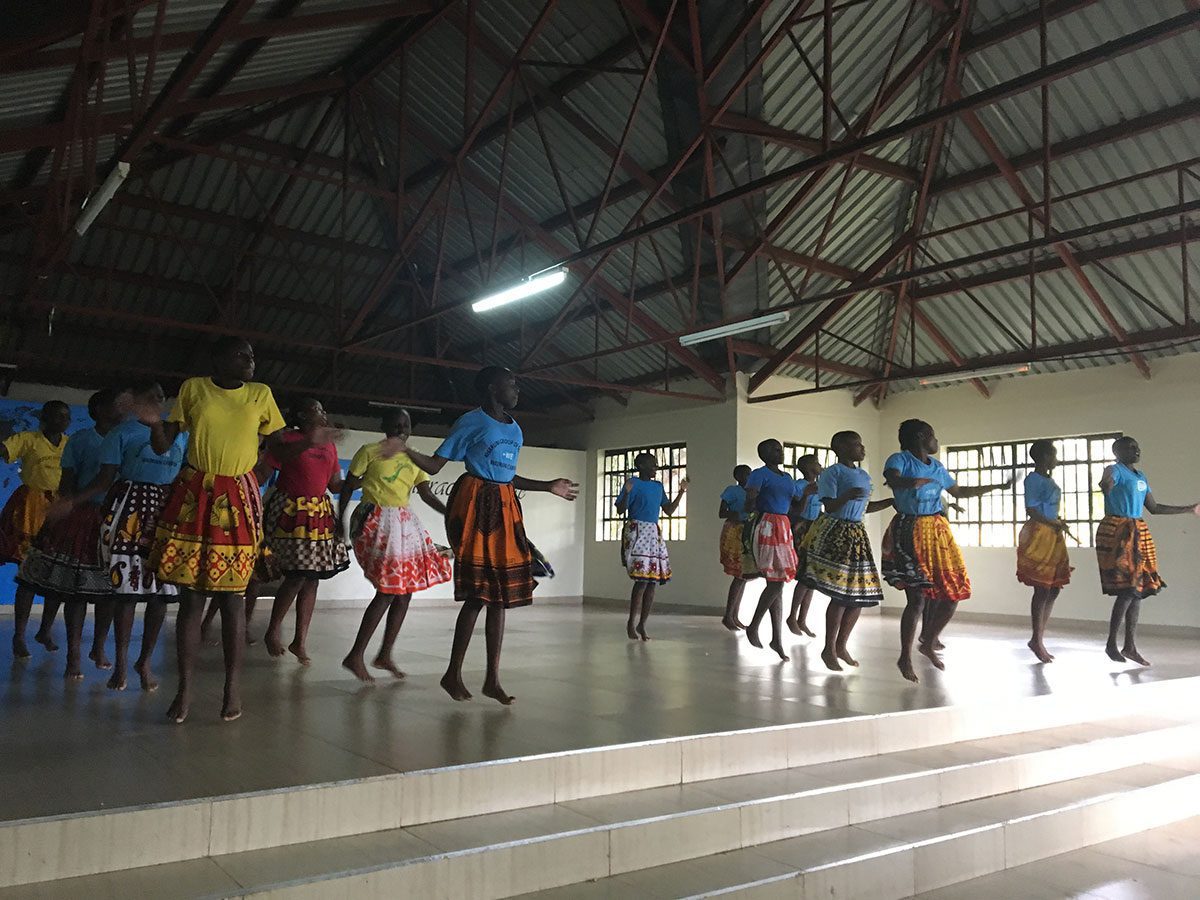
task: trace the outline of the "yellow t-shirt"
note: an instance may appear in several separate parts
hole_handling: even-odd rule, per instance
[[[240,387],[232,390],[220,388],[208,377],[195,377],[184,382],[167,421],[179,423],[182,430],[189,432],[188,464],[208,474],[238,477],[252,470],[258,461],[259,436],[272,434],[286,426],[269,387],[258,383],[245,383]]]
[[[353,456],[349,469],[349,475],[363,478],[362,489],[362,500],[379,506],[398,507],[407,507],[414,487],[430,480],[428,475],[417,467],[406,454],[401,453],[387,459],[379,457],[381,442],[362,446]]]
[[[67,443],[67,436],[61,436],[57,446],[51,443],[39,429],[13,434],[3,442],[10,462],[19,463],[21,468],[21,481],[32,490],[47,491],[58,491],[61,475],[61,459]]]

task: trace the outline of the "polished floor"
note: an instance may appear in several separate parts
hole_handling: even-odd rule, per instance
[[[397,646],[397,659],[409,677],[364,687],[338,665],[359,623],[356,610],[319,610],[309,638],[312,667],[300,667],[291,656],[272,660],[260,644],[247,650],[243,718],[231,724],[219,721],[221,676],[219,647],[206,647],[191,719],[178,727],[163,717],[172,692],[170,622],[155,662],[164,686],[154,694],[108,691],[106,675],[87,665],[84,682],[63,683],[63,650],[18,663],[8,657],[10,619],[0,617],[0,677],[8,676],[0,705],[0,755],[7,773],[21,773],[0,792],[0,819],[17,819],[306,784],[647,739],[1068,691],[1099,691],[1138,681],[1200,674],[1200,655],[1193,640],[1146,636],[1141,650],[1156,663],[1152,669],[1110,662],[1100,650],[1101,631],[1055,633],[1049,643],[1058,660],[1043,667],[1031,658],[1020,630],[1007,626],[956,623],[947,631],[946,672],[938,673],[922,660],[919,686],[902,681],[895,668],[897,619],[865,615],[851,645],[862,667],[839,675],[823,668],[814,639],[792,638],[788,663],[723,630],[714,617],[658,614],[651,621],[649,644],[625,639],[623,615],[613,608],[557,601],[509,614],[502,683],[518,700],[508,709],[479,696],[467,703],[454,703],[438,688],[456,612],[450,605],[414,606]],[[474,691],[482,682],[483,640],[481,628],[469,654],[466,681]],[[260,611],[252,632],[261,634],[266,612]]]

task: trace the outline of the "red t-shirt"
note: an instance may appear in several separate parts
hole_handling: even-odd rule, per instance
[[[272,453],[268,452],[264,457],[264,464],[280,472],[276,487],[291,497],[318,497],[324,494],[334,473],[339,470],[339,461],[334,443],[328,443],[303,450],[299,454],[281,463]],[[298,431],[282,435],[283,444],[306,440]]]

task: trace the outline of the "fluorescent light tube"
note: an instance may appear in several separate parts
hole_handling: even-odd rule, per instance
[[[443,411],[442,408],[438,408],[407,404],[391,403],[375,401],[368,401],[369,406],[380,408],[395,409],[402,409],[408,411],[415,411],[431,413],[439,413]]]
[[[923,386],[952,383],[980,378],[1029,373],[1030,369],[1028,363],[1014,366],[1000,367],[970,371],[956,372],[919,378],[919,383]]]
[[[709,329],[681,336],[678,342],[683,346],[688,347],[696,344],[738,335],[761,328],[785,323],[790,319],[791,313],[787,310],[768,314],[752,319],[719,326]]]
[[[85,200],[74,226],[76,233],[81,236],[87,231],[124,182],[130,172],[130,163],[123,161],[118,161],[115,167],[96,191]]]
[[[477,313],[487,311],[528,297],[560,285],[565,281],[567,273],[565,269],[558,269],[546,273],[535,275],[505,290],[483,297],[472,304],[473,311]]]

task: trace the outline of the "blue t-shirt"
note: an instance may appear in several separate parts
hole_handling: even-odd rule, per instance
[[[762,466],[751,473],[746,485],[747,490],[757,489],[756,509],[761,513],[779,514],[785,515],[789,512],[792,500],[800,496],[796,481],[790,475],[775,472],[766,466]]]
[[[476,409],[462,415],[454,424],[449,434],[437,450],[436,455],[448,460],[464,462],[467,472],[485,480],[497,483],[509,483],[515,478],[519,452],[523,444],[523,434],[519,425],[514,421],[507,423],[500,422],[481,409]]]
[[[1129,518],[1142,518],[1145,498],[1150,491],[1149,485],[1144,473],[1132,469],[1121,463],[1117,463],[1112,468],[1113,485],[1105,496],[1105,514]],[[64,467],[66,457],[64,453]]]
[[[1035,471],[1026,476],[1024,483],[1025,505],[1027,509],[1033,509],[1049,519],[1057,519],[1061,496],[1061,490],[1054,480]]]
[[[650,523],[658,523],[661,511],[667,502],[666,492],[662,483],[656,480],[645,480],[635,477],[632,481],[632,488],[628,496],[628,501],[626,509],[628,517],[634,521]]]
[[[819,517],[821,510],[821,499],[818,480],[818,489],[802,500],[800,508],[799,517],[803,520],[813,521]],[[809,483],[805,478],[796,479],[797,496],[801,498]]]
[[[128,481],[161,485],[171,483],[178,474],[183,462],[187,443],[187,434],[181,432],[166,453],[161,455],[154,452],[150,440],[150,428],[135,419],[130,419],[113,428],[105,437],[100,449],[100,464],[119,466],[118,478]]]
[[[932,481],[918,488],[894,489],[895,508],[902,514],[913,515],[935,515],[942,512],[942,491],[956,486],[956,481],[939,460],[933,457],[925,464],[908,450],[891,454],[884,463],[884,471],[895,470],[904,478],[926,478]]]
[[[823,470],[818,479],[819,494],[822,499],[835,499],[853,488],[863,488],[867,492],[863,499],[849,501],[836,511],[825,513],[835,518],[848,521],[861,521],[864,516],[872,487],[871,477],[864,469],[837,463]]]
[[[740,522],[744,521],[746,516],[745,510],[746,500],[746,489],[735,483],[726,487],[720,496],[720,500],[724,502],[730,510],[737,513],[735,521]]]
[[[104,438],[93,427],[76,433],[69,438],[63,452],[61,463],[62,468],[74,470],[75,477],[75,491],[80,491],[90,485],[99,472],[101,464],[100,459],[100,448]],[[98,504],[103,502],[103,496],[94,497],[91,502]]]

